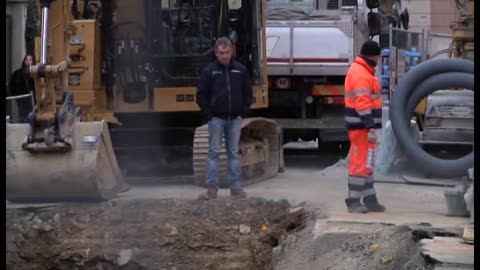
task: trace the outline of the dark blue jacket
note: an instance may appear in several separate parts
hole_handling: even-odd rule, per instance
[[[206,119],[213,117],[218,117],[226,119],[232,119],[238,116],[244,116],[248,111],[252,103],[252,86],[250,77],[248,71],[245,66],[231,59],[230,65],[227,68],[217,60],[208,65],[202,72],[197,87],[196,101],[201,109],[203,114]]]

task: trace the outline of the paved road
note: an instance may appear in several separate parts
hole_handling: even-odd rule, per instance
[[[314,208],[320,208],[330,216],[349,219],[354,217],[350,217],[345,212],[344,200],[346,193],[346,182],[347,174],[344,160],[335,163],[340,157],[339,153],[298,152],[290,151],[286,158],[286,172],[268,180],[245,187],[245,190],[249,196],[261,197],[274,200],[284,198],[294,201],[306,201]],[[395,224],[402,223],[402,219],[407,223],[428,222],[446,227],[462,227],[469,219],[463,218],[446,216],[447,210],[443,193],[444,187],[408,185],[397,176],[386,176],[376,175],[376,180],[381,181],[375,184],[379,199],[387,208],[387,213],[380,215],[368,215],[361,218],[374,221],[379,217],[381,222],[391,222]],[[165,198],[172,197],[193,199],[203,192],[202,188],[188,184],[179,185],[141,185],[133,186],[131,190],[121,195],[118,199],[155,198]],[[218,196],[229,196],[229,189],[221,189]]]
[[[245,190],[249,196],[261,197],[275,200],[284,198],[294,201],[307,201],[313,208],[317,208],[333,218],[338,218],[345,221],[358,219],[358,216],[347,215],[344,201],[347,185],[346,181],[347,177],[345,161],[340,159],[341,155],[339,151],[328,152],[319,154],[316,150],[316,146],[311,143],[295,144],[293,148],[307,148],[312,150],[287,150],[286,163],[286,172],[268,180],[245,187]],[[468,222],[468,218],[446,217],[447,209],[443,193],[444,187],[408,185],[397,176],[386,176],[376,175],[376,180],[381,182],[375,184],[379,199],[387,208],[387,213],[379,215],[364,215],[360,218],[365,222],[373,221],[390,222],[396,224],[404,222],[411,223],[428,222],[446,227],[461,227]],[[135,185],[127,192],[120,195],[116,200],[127,200],[143,198],[179,198],[194,199],[205,190],[184,180],[179,184],[170,184],[166,185],[152,184]],[[221,189],[218,196],[229,196],[229,189]],[[7,204],[7,208],[18,207],[26,207],[23,205]]]

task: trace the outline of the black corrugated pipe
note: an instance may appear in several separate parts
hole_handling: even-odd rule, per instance
[[[390,115],[393,130],[398,141],[402,149],[408,158],[424,172],[434,177],[445,178],[451,178],[464,176],[468,174],[467,170],[473,166],[473,152],[457,159],[448,160],[435,157],[424,151],[410,133],[410,119],[416,106],[420,100],[437,90],[452,88],[463,88],[474,90],[474,64],[472,61],[460,59],[439,59],[424,62],[415,67],[406,74],[399,83],[391,100]]]

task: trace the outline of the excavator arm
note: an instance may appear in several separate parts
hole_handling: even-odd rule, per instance
[[[71,63],[69,50],[72,38],[77,30],[72,17],[68,0],[38,0],[41,11],[41,28],[40,61],[38,65],[30,67],[30,73],[35,81],[35,95],[37,103],[34,109],[28,116],[28,124],[7,124],[6,141],[6,190],[7,200],[16,201],[104,200],[109,199],[128,188],[123,181],[112,146],[106,121],[81,122],[82,114],[80,108],[74,105],[74,95],[68,88],[68,73]]]
[[[73,96],[66,91],[68,85],[69,45],[70,38],[76,31],[71,15],[64,1],[39,0],[39,6],[41,9],[41,29],[40,60],[37,65],[30,67],[30,73],[35,81],[35,94],[37,102],[36,107],[32,113],[27,117],[30,127],[30,133],[27,140],[22,146],[22,149],[33,152],[68,151],[71,147],[71,128],[74,122],[79,120],[80,116],[80,112],[78,108],[73,108]],[[59,105],[62,109],[58,110]]]

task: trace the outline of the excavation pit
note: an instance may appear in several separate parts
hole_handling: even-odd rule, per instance
[[[307,214],[303,208],[292,208],[286,200],[278,201],[270,201],[255,198],[237,199],[227,197],[209,201],[172,199],[103,202],[98,204],[67,203],[44,209],[7,209],[6,225],[7,233],[6,269],[172,269],[272,269],[272,250],[282,236],[300,230]]]

